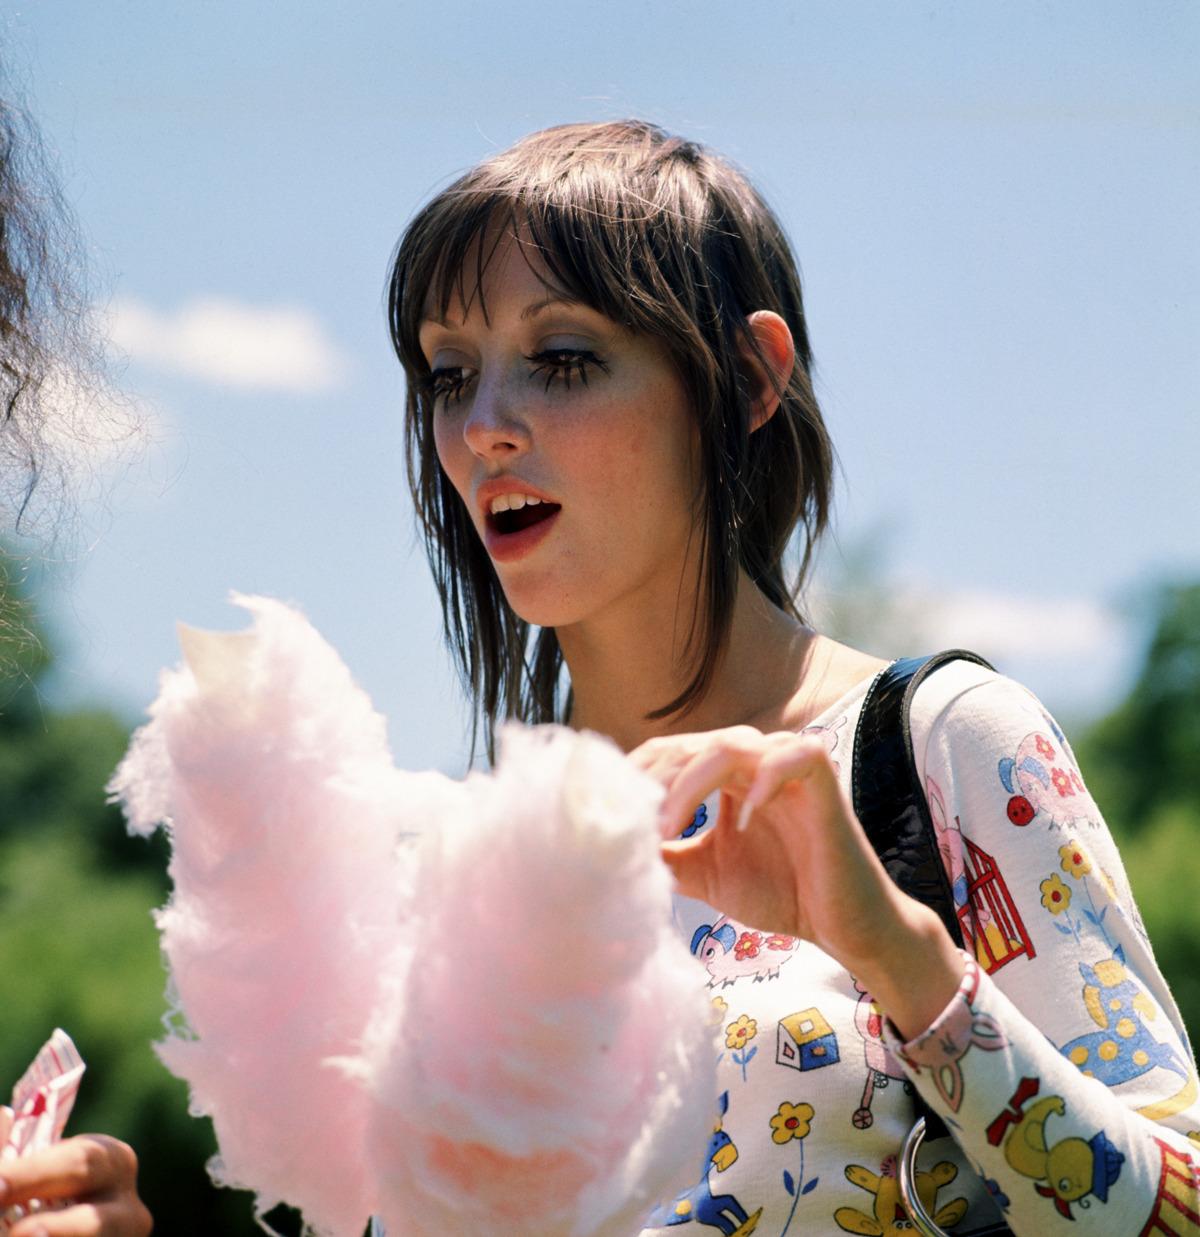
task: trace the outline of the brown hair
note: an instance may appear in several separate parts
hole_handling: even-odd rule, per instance
[[[489,754],[497,720],[556,721],[565,712],[560,687],[562,656],[552,628],[535,633],[512,610],[464,505],[440,467],[433,441],[433,403],[417,332],[430,300],[445,313],[454,295],[469,305],[494,246],[477,242],[515,230],[539,252],[551,277],[572,295],[627,329],[662,341],[696,411],[701,443],[702,612],[694,615],[688,645],[692,676],[685,690],[651,715],[663,716],[685,710],[703,698],[727,642],[741,567],[773,604],[798,617],[796,598],[829,511],[834,455],[810,382],[811,356],[796,265],[781,225],[742,173],[714,153],[644,122],[564,125],[534,134],[469,171],[432,200],[413,220],[396,248],[390,275],[388,310],[393,345],[407,375],[406,441],[409,482],[441,601],[446,635],[485,724]],[[737,349],[739,339],[754,342],[746,319],[756,310],[773,310],[788,322],[797,356],[776,414],[752,434]],[[785,580],[784,553],[798,525],[803,539],[794,580]]]
[[[137,435],[137,415],[110,384],[105,339],[97,329],[87,285],[83,247],[73,216],[60,194],[53,164],[44,151],[36,123],[10,96],[11,85],[0,63],[0,169],[0,533],[56,534],[63,515],[70,513],[70,483],[78,479],[93,443],[132,443]],[[36,515],[30,515],[35,488],[41,501]]]

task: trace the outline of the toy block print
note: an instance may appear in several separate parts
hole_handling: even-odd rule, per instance
[[[1139,1237],[1200,1237],[1200,1167],[1189,1157],[1156,1138],[1162,1159],[1162,1172],[1153,1209]]]
[[[786,1016],[778,1022],[776,1062],[802,1072],[837,1063],[839,1059],[837,1036],[826,1020],[815,1007]]]
[[[912,1095],[915,1091],[903,1068],[887,1049],[882,1039],[883,1015],[879,1006],[856,979],[855,986],[860,993],[855,1012],[855,1025],[863,1039],[867,1077],[859,1107],[852,1115],[852,1124],[859,1129],[869,1128],[874,1122],[871,1106],[875,1090],[886,1088],[893,1079],[902,1080],[905,1093]]]
[[[1127,974],[1123,951],[1119,945],[1110,958],[1092,965],[1080,964],[1079,969],[1085,982],[1083,990],[1084,1006],[1100,1030],[1085,1033],[1063,1045],[1059,1051],[1085,1074],[1113,1087],[1140,1077],[1158,1067],[1183,1078],[1183,1085],[1171,1095],[1138,1111],[1154,1120],[1186,1109],[1197,1096],[1197,1084],[1193,1068],[1173,1046],[1155,1039],[1146,1022],[1156,1020],[1158,1009]]]
[[[890,1156],[883,1163],[878,1175],[859,1165],[847,1165],[846,1178],[875,1197],[871,1215],[852,1207],[839,1208],[834,1214],[835,1221],[843,1231],[870,1237],[910,1237],[914,1226],[901,1200],[895,1158]],[[937,1192],[957,1176],[957,1168],[951,1162],[944,1161],[936,1164],[930,1172],[919,1171],[916,1176],[916,1191],[925,1209],[941,1229],[953,1228],[962,1220],[968,1208],[967,1199],[959,1197],[935,1211]]]
[[[800,942],[791,936],[761,932],[747,928],[736,921],[724,916],[712,925],[701,925],[692,936],[691,953],[703,961],[710,975],[709,986],[729,986],[747,976],[757,982],[778,977],[780,966],[794,956]]]
[[[723,1129],[723,1119],[728,1107],[728,1091],[721,1096],[721,1115],[707,1146],[698,1184],[678,1196],[673,1203],[658,1206],[647,1220],[647,1228],[672,1227],[691,1223],[717,1229],[726,1237],[746,1237],[753,1232],[762,1214],[762,1208],[749,1214],[733,1194],[713,1194],[710,1183],[710,1176],[727,1170],[738,1158],[737,1148]]]
[[[1021,955],[1031,960],[1036,954],[1009,890],[993,857],[976,846],[968,839],[964,839],[964,870],[967,882],[966,903],[957,913],[964,938],[973,944],[977,962],[989,975]]]
[[[1060,1096],[1047,1096],[1030,1103],[1037,1096],[1040,1086],[1039,1079],[1023,1078],[1008,1107],[987,1128],[988,1141],[994,1146],[1002,1144],[1006,1162],[1018,1173],[1032,1179],[1037,1193],[1052,1200],[1059,1213],[1066,1219],[1073,1219],[1071,1204],[1087,1207],[1092,1195],[1102,1203],[1107,1202],[1109,1189],[1118,1179],[1125,1158],[1101,1131],[1088,1140],[1077,1137],[1067,1137],[1051,1143],[1046,1139],[1045,1126],[1051,1115],[1065,1116],[1067,1106]]]
[[[1014,756],[1001,759],[998,764],[999,779],[1010,796],[1007,805],[1007,816],[1014,825],[1025,826],[1042,814],[1050,827],[1064,827],[1077,820],[1096,826],[1099,817],[1093,801],[1077,771],[1072,757],[1066,752],[1061,735],[1052,736],[1034,731],[1023,739]]]

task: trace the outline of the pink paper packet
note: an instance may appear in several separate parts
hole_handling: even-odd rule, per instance
[[[13,1089],[11,1107],[0,1107],[0,1161],[47,1148],[60,1139],[74,1102],[85,1065],[71,1038],[61,1029],[57,1028]],[[8,1233],[14,1223],[37,1206],[8,1208],[0,1214],[0,1233]]]

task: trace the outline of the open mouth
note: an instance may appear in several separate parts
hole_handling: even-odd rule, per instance
[[[522,531],[549,518],[562,509],[560,504],[545,502],[525,505],[521,508],[490,512],[487,517],[487,523],[492,530],[501,535],[508,535]]]

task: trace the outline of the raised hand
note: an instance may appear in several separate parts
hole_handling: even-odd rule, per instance
[[[756,928],[802,937],[821,947],[864,983],[905,1035],[923,1031],[952,997],[962,974],[963,960],[934,912],[902,893],[890,880],[868,842],[841,787],[824,746],[815,737],[787,732],[767,734],[741,726],[709,732],[651,739],[630,755],[636,764],[667,787],[660,815],[663,856],[675,875],[681,893],[699,899]],[[686,840],[678,837],[700,802],[719,789],[722,800],[715,827]]]

